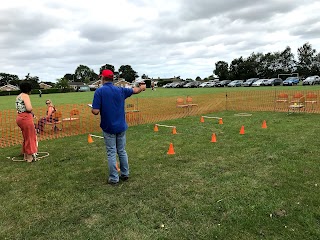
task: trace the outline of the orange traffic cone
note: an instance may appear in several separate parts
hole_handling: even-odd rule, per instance
[[[154,125],[154,132],[158,132],[159,130],[158,131],[158,126],[156,125]]]
[[[88,136],[88,143],[93,143],[94,142],[90,134]]]
[[[118,162],[116,162],[116,168],[119,173],[120,171],[120,169],[118,165]]]
[[[243,124],[240,130],[240,134],[242,135],[246,134],[245,133],[244,127]]]
[[[263,129],[267,128],[266,120],[264,120],[262,124],[262,127]]]
[[[177,134],[176,127],[173,127],[172,132],[172,134]]]
[[[170,143],[169,149],[167,153],[168,154],[170,155],[175,154],[173,146],[173,143]]]
[[[219,124],[223,124],[223,121],[221,117],[219,120]]]
[[[203,116],[201,116],[200,121],[202,124],[204,121],[204,120]]]
[[[217,142],[216,138],[216,134],[214,133],[213,132],[211,142]]]

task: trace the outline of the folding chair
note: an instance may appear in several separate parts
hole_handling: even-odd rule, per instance
[[[69,114],[69,117],[67,118],[63,118],[62,121],[70,123],[69,124],[70,127],[72,122],[76,122],[77,124],[78,129],[80,126],[80,111],[77,109],[75,108],[71,110]]]
[[[55,131],[62,130],[63,126],[63,122],[61,118],[62,118],[62,113],[59,111],[57,111],[52,114],[52,122],[46,122],[46,125],[52,126],[52,130]],[[59,125],[60,127],[60,128],[58,127]]]
[[[188,96],[187,95],[186,102],[186,103],[189,107],[198,106],[198,104],[193,103],[193,101],[192,97]]]
[[[276,102],[279,103],[287,103],[288,101],[288,94],[284,93],[280,93],[277,97]]]
[[[306,105],[311,104],[312,108],[313,111],[314,109],[314,104],[317,104],[317,95],[315,93],[309,92],[311,93],[307,93],[306,98],[306,102],[305,100]]]
[[[301,98],[303,97],[303,94],[299,92],[296,93],[292,96],[291,103],[299,103]]]
[[[184,99],[180,97],[178,97],[176,101],[176,107],[179,108],[188,108],[189,107],[188,104],[185,104]]]

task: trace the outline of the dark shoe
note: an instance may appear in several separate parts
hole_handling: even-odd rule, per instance
[[[129,176],[122,175],[119,177],[121,179],[119,180],[126,181],[129,179]]]
[[[119,182],[114,182],[109,180],[108,183],[108,184],[113,186],[117,186]]]

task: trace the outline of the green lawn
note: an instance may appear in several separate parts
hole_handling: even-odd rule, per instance
[[[320,85],[316,85],[314,86],[292,86],[262,87],[252,87],[230,88],[195,88],[187,89],[183,88],[173,89],[167,89],[159,87],[156,91],[151,91],[151,89],[148,89],[144,92],[140,94],[132,96],[135,98],[155,98],[181,96],[186,96],[190,95],[192,96],[213,93],[229,92],[238,91],[242,91],[247,92],[254,91],[277,90],[277,91],[284,90],[284,91],[288,90],[307,91],[318,90],[320,89]],[[74,93],[52,94],[42,94],[41,99],[37,94],[31,95],[31,99],[33,107],[45,106],[45,99],[51,99],[55,105],[72,104],[91,103],[93,98],[94,92],[72,92]],[[0,110],[13,109],[15,108],[15,104],[14,104],[16,96],[0,96]]]
[[[205,119],[205,123],[200,123],[200,117],[189,117],[160,123],[177,126],[177,135],[172,135],[170,129],[160,127],[158,132],[153,132],[153,125],[143,125],[130,127],[127,133],[127,148],[131,172],[129,181],[113,187],[106,184],[107,174],[106,154],[103,140],[94,138],[95,142],[88,145],[86,135],[40,142],[39,151],[51,153],[48,157],[31,164],[10,161],[8,158],[19,155],[20,145],[0,150],[1,162],[0,189],[0,239],[175,239],[320,239],[320,182],[319,178],[320,166],[319,129],[314,126],[319,120],[319,114],[294,114],[263,112],[255,113],[250,117],[236,117],[233,112],[218,112],[210,115],[222,117],[224,124],[220,125],[214,120]],[[92,98],[92,93],[75,93],[66,96],[69,101],[76,99],[86,102]],[[166,155],[171,141],[174,145],[176,155]],[[146,94],[170,94],[171,89],[166,91],[146,92]],[[217,134],[217,143],[210,143],[212,132]],[[50,96],[57,104],[61,103],[58,94]],[[208,91],[212,89],[190,89],[193,95],[197,91]],[[245,135],[239,135],[241,125],[245,125]],[[261,126],[263,120],[267,121],[268,128],[262,130]],[[44,94],[41,102],[47,98]]]

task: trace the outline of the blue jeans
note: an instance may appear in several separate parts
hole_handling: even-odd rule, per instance
[[[116,154],[118,154],[120,165],[120,174],[123,176],[129,176],[129,171],[128,158],[127,153],[125,149],[126,143],[126,133],[125,131],[121,133],[115,134],[110,134],[103,131],[104,139],[106,146],[108,163],[109,173],[109,181],[113,182],[117,182],[119,181],[119,177],[118,172],[116,166]]]

